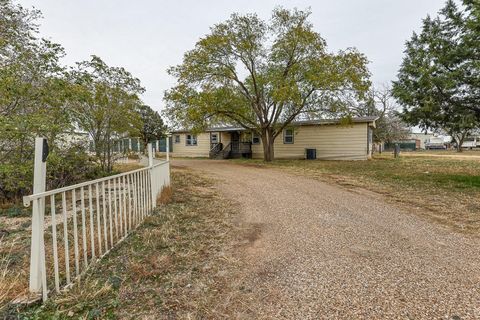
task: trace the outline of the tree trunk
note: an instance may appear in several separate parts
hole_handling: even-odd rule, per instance
[[[274,158],[274,139],[272,131],[270,128],[267,128],[262,130],[262,142],[264,153],[264,161],[267,162],[271,162]]]
[[[109,135],[107,138],[107,139],[106,158],[107,168],[107,172],[111,173],[113,169],[112,156],[112,152],[111,139]]]
[[[458,137],[457,139],[456,137],[457,145],[457,152],[461,153],[462,152],[463,152],[462,146],[465,138],[467,134],[468,133],[461,133]]]

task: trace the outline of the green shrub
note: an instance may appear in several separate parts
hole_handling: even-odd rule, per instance
[[[53,148],[47,159],[47,190],[54,189],[106,176],[109,174],[102,171],[100,166],[92,156],[88,155],[85,149],[82,145],[72,145],[66,148]],[[33,175],[33,159],[9,159],[9,161],[0,162],[0,203],[4,207],[8,207],[13,203],[20,205],[22,196],[32,193]],[[9,216],[15,215],[15,207],[8,209],[13,211],[5,214]]]
[[[83,146],[79,145],[74,145],[64,149],[55,150],[48,155],[47,162],[47,189],[54,189],[74,184],[104,176],[105,174],[93,157],[89,156]]]

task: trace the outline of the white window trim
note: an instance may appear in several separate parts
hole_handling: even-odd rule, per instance
[[[185,134],[185,145],[190,147],[191,146],[197,146],[198,144],[197,136],[192,134]],[[195,141],[195,143],[192,143],[192,141]],[[187,137],[190,136],[190,139]]]
[[[261,140],[261,139],[260,135],[256,134],[253,132],[251,133],[252,137],[251,135],[251,141],[252,145],[256,145],[260,144]],[[258,137],[258,142],[254,142],[254,137]]]
[[[210,133],[210,143],[219,143],[219,136],[218,132],[214,132]],[[216,141],[214,142],[212,138],[214,136],[216,137]]]
[[[181,143],[181,135],[177,134],[175,135],[174,136],[174,143],[177,144]],[[177,142],[177,138],[178,136],[178,140]]]
[[[294,129],[292,128],[287,128],[289,129],[284,129],[283,132],[283,143],[286,144],[294,144]],[[286,139],[286,137],[291,137],[292,141],[291,142],[287,142]],[[291,135],[287,135],[287,131],[290,130],[292,131]]]

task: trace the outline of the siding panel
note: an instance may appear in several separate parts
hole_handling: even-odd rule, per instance
[[[279,135],[276,139],[274,144],[275,158],[280,159],[305,159],[305,148],[312,148],[317,150],[317,159],[342,160],[364,160],[368,158],[367,151],[367,123],[356,123],[349,125],[340,125],[336,124],[320,125],[306,125],[294,127],[294,144],[283,144],[283,134]],[[180,143],[174,144],[172,156],[183,157],[208,157],[210,149],[210,133],[201,133],[197,135],[197,146],[185,146],[186,136],[185,132],[180,134]],[[263,149],[262,144],[252,145],[252,154],[253,158],[263,158]],[[225,147],[230,141],[230,132],[221,132],[221,141]],[[250,140],[250,135],[242,133],[241,140]]]
[[[294,127],[294,144],[284,144],[282,134],[277,137],[274,144],[275,158],[280,159],[305,159],[305,149],[310,148],[317,149],[317,159],[345,160],[362,160],[367,159],[367,123],[357,123],[348,126],[336,125],[323,125],[301,126]],[[262,145],[252,145],[253,158],[263,158],[263,150]]]
[[[210,133],[201,133],[197,135],[197,146],[186,146],[186,137],[187,133],[180,133],[180,143],[176,143],[173,147],[173,152],[170,154],[175,157],[208,157],[210,149]]]

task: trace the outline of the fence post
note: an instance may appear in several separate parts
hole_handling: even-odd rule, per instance
[[[152,208],[156,208],[156,188],[155,186],[157,182],[156,181],[154,176],[153,161],[153,145],[151,142],[147,144],[148,150],[148,165],[150,169],[149,171],[150,175],[150,187],[152,203]]]
[[[166,160],[169,161],[169,151],[170,153],[169,142],[170,136],[168,133],[166,136]]]
[[[32,228],[31,247],[30,264],[29,287],[29,292],[37,294],[42,291],[43,301],[47,298],[45,257],[44,236],[44,223],[45,199],[43,198],[33,201],[32,212]],[[48,154],[48,147],[47,140],[42,137],[35,137],[34,169],[33,194],[44,192],[46,187],[46,158]]]
[[[169,142],[171,135],[172,134],[167,134],[166,139],[166,156],[167,166],[168,173],[165,182],[167,186],[170,186],[170,165],[169,160],[170,146]]]
[[[148,143],[147,147],[148,149],[148,166],[151,167],[153,166],[153,148],[152,143]]]
[[[394,147],[394,158],[395,158],[399,157],[400,153],[400,146],[397,142]]]

